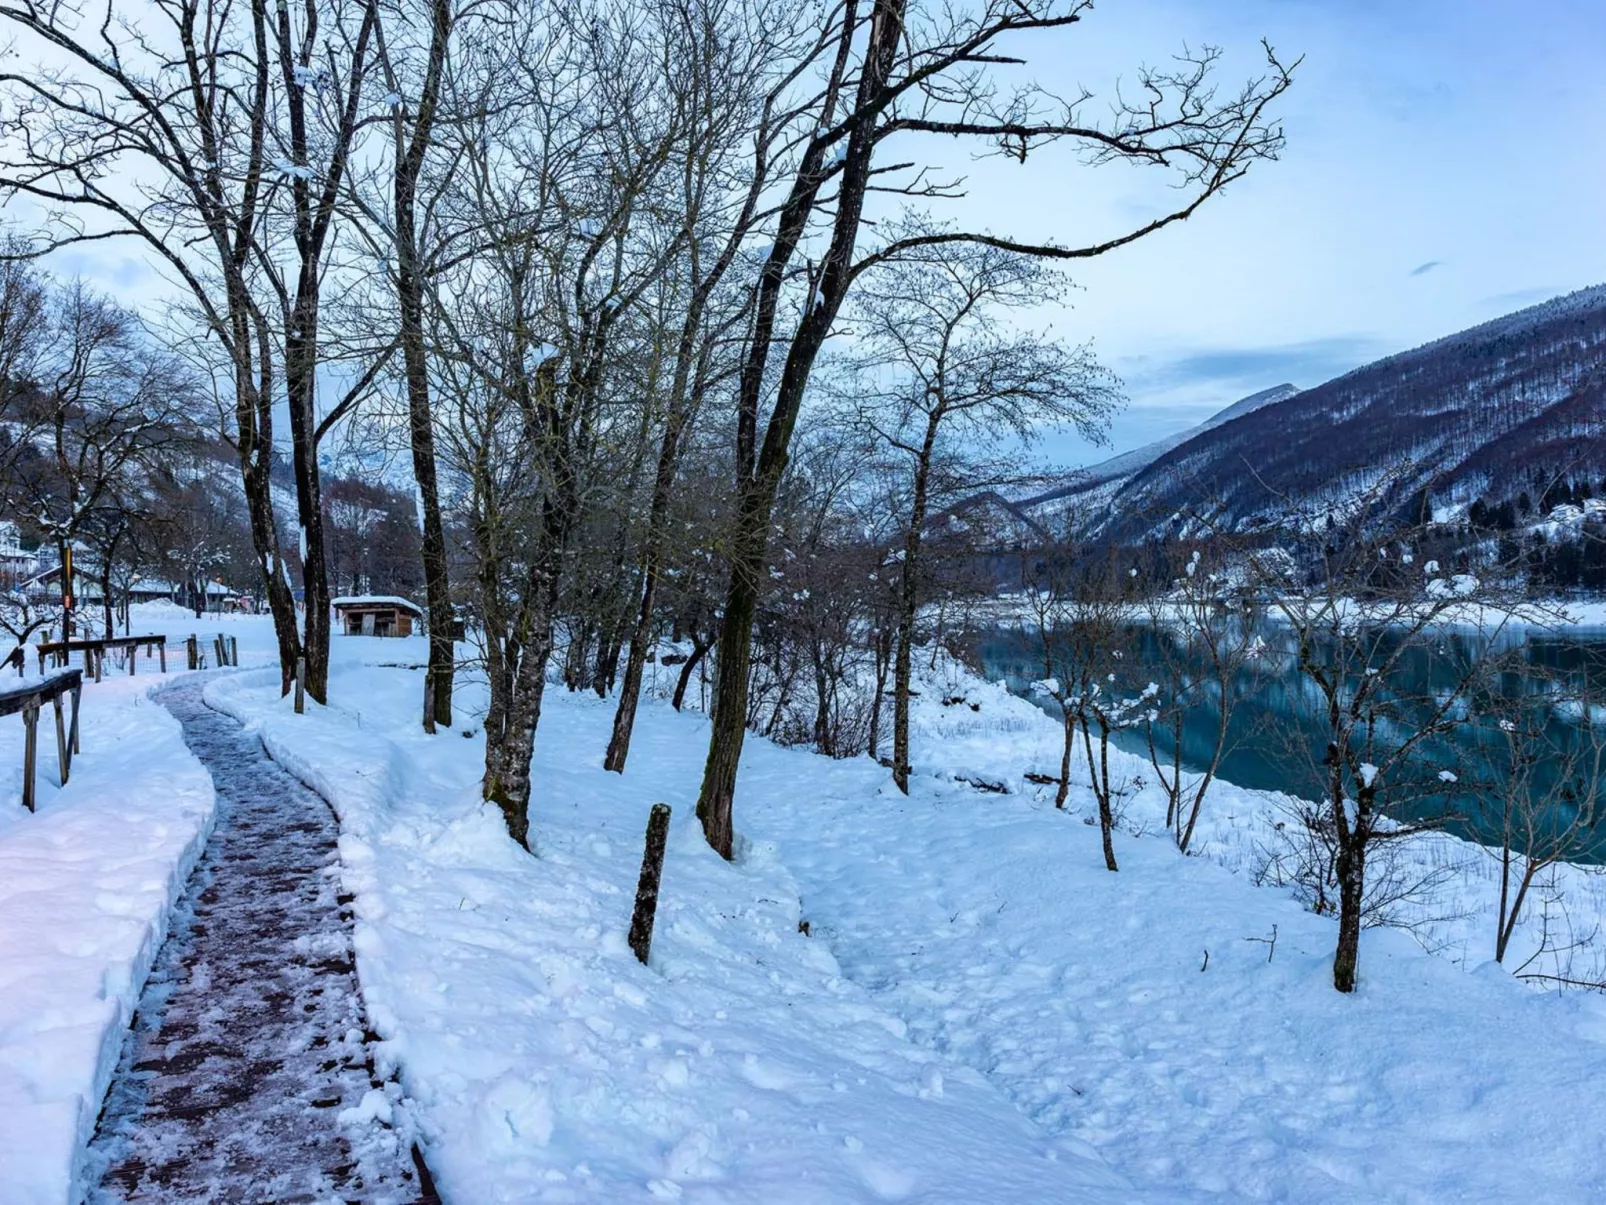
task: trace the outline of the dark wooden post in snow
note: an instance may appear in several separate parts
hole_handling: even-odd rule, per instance
[[[23,706],[22,713],[25,729],[24,763],[22,788],[24,805],[31,813],[35,811],[35,776],[37,756],[37,724],[39,712],[39,703],[32,699]]]
[[[72,706],[69,738],[69,748],[71,754],[81,753],[79,713],[81,694],[81,682],[74,684],[72,688]]]
[[[294,676],[294,709],[297,714],[304,714],[304,686],[306,670],[304,657],[298,657],[296,662]]]
[[[433,668],[426,669],[424,681],[424,703],[423,726],[426,734],[435,734],[437,730],[435,719],[435,684]]]
[[[230,662],[230,666],[238,666],[237,653],[237,637],[229,636]]]
[[[163,675],[167,674],[165,637],[157,646],[159,654],[160,666],[160,671]]]
[[[52,698],[57,742],[59,777],[59,783],[64,787],[67,783],[70,775],[71,753],[68,745],[61,693],[57,692]]]
[[[648,960],[654,923],[671,809],[667,804],[657,803],[652,806],[646,832],[646,841],[637,894],[628,937],[629,945],[641,963],[646,964]]]

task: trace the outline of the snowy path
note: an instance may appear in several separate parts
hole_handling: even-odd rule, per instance
[[[336,821],[323,801],[268,760],[258,740],[202,703],[200,682],[191,679],[159,697],[183,724],[186,743],[212,774],[218,796],[219,822],[144,991],[88,1157],[95,1201],[410,1202],[435,1200],[415,1169],[409,1142],[390,1126],[392,1100],[374,1074],[364,1036],[363,1009],[353,965],[350,912],[337,892]]]

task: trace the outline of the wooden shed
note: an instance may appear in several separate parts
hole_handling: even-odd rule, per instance
[[[422,609],[406,599],[396,596],[363,595],[334,598],[331,604],[340,622],[342,632],[347,635],[362,635],[382,637],[404,637],[412,635],[415,623],[423,618]]]

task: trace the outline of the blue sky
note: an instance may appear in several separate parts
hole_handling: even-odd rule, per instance
[[[1182,226],[1077,268],[1074,309],[1052,316],[1057,335],[1093,345],[1125,383],[1129,407],[1115,424],[1113,452],[1187,426],[1242,396],[1285,381],[1307,387],[1374,359],[1606,277],[1606,0],[1535,0],[1516,6],[1484,0],[1102,0],[1082,24],[1032,54],[1031,74],[1062,93],[1078,82],[1106,95],[1116,72],[1159,61],[1185,43],[1225,47],[1224,87],[1253,72],[1262,35],[1286,58],[1306,57],[1282,109],[1289,144],[1281,162],[1262,164]],[[1048,152],[1049,162],[974,164],[968,217],[998,228],[1084,242],[1153,211],[1167,199],[1155,173],[1121,167],[1088,169]],[[1057,432],[1044,440],[1043,452],[1066,463],[1085,463],[1111,454]]]
[[[1015,46],[1031,59],[1023,73],[1063,94],[1090,87],[1092,116],[1120,79],[1189,45],[1218,44],[1227,51],[1220,82],[1228,89],[1260,67],[1258,40],[1266,36],[1286,59],[1305,58],[1281,111],[1289,142],[1281,162],[1262,164],[1182,225],[1075,269],[1073,305],[1038,319],[1067,341],[1088,342],[1123,381],[1129,405],[1115,422],[1111,448],[1095,448],[1066,432],[1047,433],[1041,451],[1064,465],[1088,463],[1190,425],[1249,393],[1285,382],[1307,387],[1377,358],[1606,277],[1606,0],[1531,0],[1516,6],[1489,0],[1101,0],[1081,25]],[[1057,147],[1033,153],[1024,166],[994,158],[973,161],[964,144],[943,140],[923,149],[969,180],[970,195],[950,217],[1012,235],[1086,243],[1127,229],[1174,201],[1157,172],[1123,166],[1087,169]],[[79,271],[119,293],[142,293],[154,284],[134,243],[58,258],[57,270]]]

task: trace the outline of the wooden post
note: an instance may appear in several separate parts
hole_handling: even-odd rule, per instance
[[[192,671],[198,669],[198,661],[199,653],[198,638],[195,634],[191,634],[186,641],[186,649],[188,665],[188,669]]]
[[[94,648],[87,654],[93,657],[94,663],[94,677],[97,684],[102,680],[104,657],[104,648]]]
[[[35,812],[35,775],[37,751],[37,724],[39,708],[37,700],[31,700],[21,709],[25,728],[25,738],[23,780],[23,804],[31,812]]]
[[[63,787],[67,784],[70,772],[71,756],[67,740],[61,695],[59,691],[52,697],[57,741],[59,782]]]
[[[671,810],[666,803],[654,803],[650,813],[646,833],[646,842],[635,904],[628,936],[629,945],[644,966],[648,961],[658,898],[661,874]]]
[[[237,636],[228,636],[230,652],[230,665],[237,667],[238,663]]]
[[[304,714],[304,700],[305,658],[298,656],[295,667],[294,696],[294,709],[297,714]]]
[[[74,685],[72,693],[72,705],[69,746],[71,754],[81,753],[79,714],[81,691],[81,683]]]
[[[126,650],[129,666],[129,672],[130,676],[135,676],[137,663],[138,645],[131,645]]]
[[[435,692],[433,669],[426,669],[424,684],[424,703],[423,726],[426,734],[435,734],[437,730],[434,716]]]
[[[214,655],[214,660],[216,667],[221,668],[226,665],[222,636],[220,634],[214,637],[213,645]]]
[[[165,638],[157,644],[157,650],[159,654],[160,666],[160,671],[164,676],[167,672],[165,642]]]

